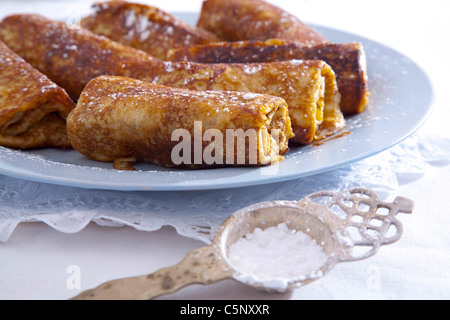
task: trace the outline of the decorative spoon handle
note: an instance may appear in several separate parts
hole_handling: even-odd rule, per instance
[[[70,300],[149,300],[165,294],[173,293],[191,284],[210,284],[231,277],[226,266],[219,257],[214,246],[208,246],[191,251],[186,255],[185,259],[176,265],[158,270],[152,274],[109,281],[93,289],[82,292]]]
[[[318,192],[305,198],[314,201],[317,199],[326,199],[323,206],[329,209],[327,214],[323,217],[330,223],[335,234],[340,234],[340,239],[349,238],[341,244],[343,244],[343,253],[341,253],[341,262],[346,262],[362,260],[372,256],[377,253],[381,246],[393,243],[397,241],[402,237],[403,229],[401,222],[396,218],[399,213],[411,214],[414,207],[414,201],[402,197],[398,197],[391,203],[380,200],[376,193],[370,190],[362,188],[356,188],[347,192],[337,193],[329,191]],[[356,248],[365,248],[361,250],[352,250]],[[307,207],[312,205],[306,202]],[[322,212],[317,209],[316,212]]]

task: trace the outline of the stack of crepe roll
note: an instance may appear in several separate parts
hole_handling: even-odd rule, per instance
[[[367,80],[364,51],[361,44],[333,44],[297,18],[263,1],[257,0],[205,0],[197,26],[191,26],[172,15],[150,6],[119,1],[100,2],[94,5],[92,14],[82,19],[80,27],[33,14],[19,14],[6,17],[0,23],[0,67],[0,102],[1,146],[19,149],[46,147],[71,147],[92,160],[114,163],[116,169],[133,170],[133,162],[149,162],[160,166],[199,169],[226,166],[266,166],[283,160],[290,147],[307,145],[334,135],[345,127],[345,116],[362,112],[367,102]],[[226,136],[228,130],[255,131],[257,137],[245,143],[245,161],[226,161],[240,147],[228,148],[225,143],[202,141],[200,153],[214,145],[214,158],[224,160],[212,163],[206,160],[178,162],[173,160],[173,150],[178,142],[173,140],[173,132],[181,129],[195,137],[195,123],[201,123],[202,136],[214,129]],[[199,147],[192,140],[191,152]],[[256,157],[251,157],[250,150],[256,150]]]

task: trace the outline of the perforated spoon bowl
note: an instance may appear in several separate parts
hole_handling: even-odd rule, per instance
[[[240,210],[228,218],[219,228],[211,245],[194,250],[188,253],[183,261],[176,265],[158,270],[152,274],[109,281],[93,289],[82,292],[71,300],[147,300],[175,292],[191,284],[201,284],[206,285],[227,279],[231,279],[259,289],[271,292],[284,292],[296,289],[322,277],[333,269],[338,263],[362,260],[374,255],[382,245],[390,244],[400,239],[402,232],[402,224],[396,219],[397,213],[412,213],[414,202],[398,196],[392,203],[382,202],[373,191],[360,188],[341,193],[325,191],[315,193],[299,201],[276,201],[259,203]],[[290,229],[303,232],[320,244],[328,258],[322,266],[313,272],[293,279],[285,279],[285,285],[278,287],[268,286],[266,279],[247,281],[247,275],[234,267],[229,261],[228,256],[229,247],[239,239],[252,232],[257,228],[264,229],[281,224],[285,223]],[[365,250],[354,250],[361,247]]]

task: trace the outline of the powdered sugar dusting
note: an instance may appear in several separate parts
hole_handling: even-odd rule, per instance
[[[250,100],[255,98],[259,95],[252,93],[246,93],[243,95],[243,99],[248,100]]]
[[[295,60],[291,60],[290,63],[295,66],[298,66],[304,63],[304,60],[303,60],[293,59]]]
[[[262,67],[260,64],[254,64],[256,65],[249,64],[244,66],[244,72],[249,75],[257,73],[259,71],[261,71]]]

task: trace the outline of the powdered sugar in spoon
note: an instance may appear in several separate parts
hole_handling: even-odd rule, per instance
[[[210,284],[227,279],[232,279],[258,289],[273,292],[287,292],[305,285],[322,277],[332,270],[338,263],[362,260],[376,254],[381,246],[393,243],[400,239],[403,231],[401,223],[396,219],[398,213],[412,213],[414,202],[398,196],[392,203],[381,201],[373,191],[360,188],[341,193],[325,191],[315,193],[299,201],[276,201],[259,203],[240,210],[228,218],[218,230],[212,244],[189,252],[179,264],[156,271],[152,274],[109,281],[93,289],[85,291],[71,299],[76,300],[148,300],[177,291],[191,284]],[[233,265],[229,249],[240,240],[251,237],[257,228],[260,233],[281,225],[287,227],[292,235],[300,233],[309,238],[320,247],[325,259],[313,269],[304,274],[300,273],[287,278],[283,274],[266,276],[248,273],[235,263]],[[313,257],[305,255],[305,261]]]

